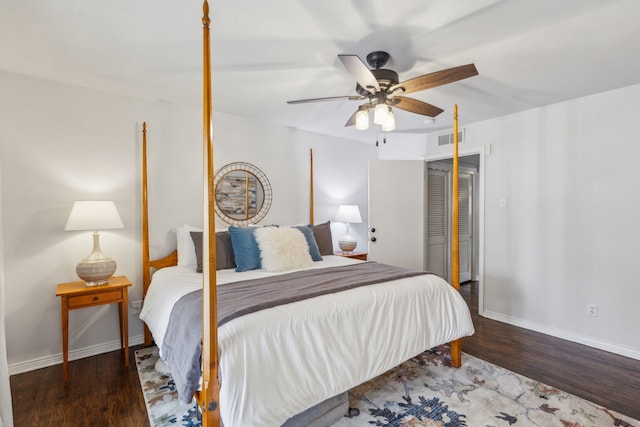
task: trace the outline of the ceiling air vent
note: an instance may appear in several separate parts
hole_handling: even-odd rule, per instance
[[[453,131],[448,131],[447,133],[441,134],[438,135],[438,146],[443,146],[451,144],[453,144],[454,140],[454,136]],[[464,133],[465,135],[464,128],[458,130],[458,143],[460,144],[464,142]]]

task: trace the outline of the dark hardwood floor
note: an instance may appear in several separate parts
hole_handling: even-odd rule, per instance
[[[62,364],[12,376],[11,381],[14,421],[15,427],[37,427],[41,426],[72,427],[108,427],[150,426],[140,386],[133,352],[142,346],[130,347],[130,363],[128,369],[124,365],[124,358],[120,350],[69,362],[69,382],[67,386],[63,385]]]
[[[521,374],[561,389],[626,415],[640,420],[640,361],[620,356],[477,316],[477,285],[472,283],[462,286],[462,294],[470,305],[476,330],[475,336],[463,339],[463,351]],[[118,351],[70,362],[69,367],[70,381],[68,386],[63,386],[61,365],[12,376],[11,381],[15,427],[62,426],[92,426],[143,427],[149,424],[136,370],[133,353],[138,347],[130,348],[130,367],[124,368],[122,353]]]
[[[476,332],[472,337],[463,338],[462,351],[474,356],[580,397],[633,418],[640,420],[640,361],[496,321],[478,316],[478,290],[477,282],[471,282],[461,286],[461,292],[470,307]],[[635,328],[629,327],[630,333]]]

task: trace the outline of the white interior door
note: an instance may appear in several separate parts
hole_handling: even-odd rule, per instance
[[[425,269],[424,247],[425,236],[424,231],[425,172],[426,164],[422,161],[386,160],[372,160],[369,164],[369,260],[416,269]]]

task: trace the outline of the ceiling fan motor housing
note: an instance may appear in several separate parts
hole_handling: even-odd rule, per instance
[[[385,66],[391,56],[387,52],[381,51],[375,51],[368,54],[366,58],[369,65],[375,69],[379,69]]]
[[[396,85],[399,81],[398,75],[395,71],[388,69],[372,69],[371,72],[377,80],[381,90],[384,94],[391,86]],[[366,96],[371,95],[371,92],[363,88],[358,84],[356,84],[356,92],[362,96]]]
[[[372,69],[370,71],[376,79],[380,87],[380,93],[386,93],[389,88],[399,82],[398,74],[395,71],[381,68],[386,65],[390,57],[389,53],[382,51],[375,51],[368,54],[366,58],[367,62]],[[367,96],[372,95],[370,91],[365,89],[360,85],[356,83],[356,92],[363,96]]]

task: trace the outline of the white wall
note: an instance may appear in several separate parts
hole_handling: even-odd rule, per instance
[[[90,232],[65,232],[63,228],[74,200],[100,199],[115,200],[126,228],[101,232],[101,246],[104,253],[115,258],[118,264],[117,274],[127,275],[134,283],[129,299],[141,299],[140,228],[140,160],[142,120],[148,123],[150,228],[152,257],[164,255],[175,247],[174,227],[183,223],[201,225],[201,109],[126,97],[0,71],[0,157],[5,280],[7,349],[10,372],[17,373],[61,362],[60,302],[55,293],[56,283],[77,280],[74,265],[92,249]],[[259,166],[272,182],[274,197],[272,208],[264,221],[282,224],[308,222],[308,150],[313,147],[316,160],[316,223],[331,219],[340,203],[358,203],[366,212],[367,160],[377,156],[377,151],[371,146],[258,123],[232,116],[215,113],[214,118],[215,166],[234,161],[247,161]],[[70,312],[70,359],[119,348],[116,304]],[[131,343],[141,342],[142,323],[131,313],[129,319]],[[354,232],[366,246],[366,229],[364,224]]]
[[[0,427],[9,427],[13,426],[12,398],[11,394],[6,346],[5,327],[5,309],[4,276],[4,266],[2,252],[3,232],[0,226]],[[2,204],[1,191],[0,185],[0,209]],[[1,222],[1,209],[0,211],[0,224]],[[0,183],[1,185],[1,173],[0,175]]]
[[[637,246],[640,235],[640,200],[635,172],[640,153],[636,125],[640,85],[621,89],[466,126],[466,140],[461,150],[491,144],[491,155],[485,156],[484,173],[485,232],[484,285],[484,315],[496,319],[640,359],[640,335],[635,332],[635,325],[640,324],[640,313],[636,307],[640,292],[637,282]],[[431,157],[444,151],[437,146],[436,136],[429,136],[426,153]],[[587,316],[588,304],[598,304],[598,317]],[[507,198],[507,208],[498,207],[500,198]]]
[[[315,224],[333,219],[340,204],[356,204],[360,206],[363,219],[367,214],[367,173],[369,159],[376,158],[378,153],[372,145],[333,138],[279,126],[275,126],[223,113],[214,113],[214,161],[216,169],[231,162],[242,161],[252,163],[264,172],[273,187],[273,203],[262,223],[291,224],[309,223],[309,150],[313,150],[314,170]],[[166,255],[175,245],[175,235],[168,230],[182,223],[201,226],[201,174],[202,142],[194,138],[179,145],[174,144],[172,140],[163,140],[161,146],[153,154],[152,137],[148,135],[150,185],[149,194],[150,212],[163,212],[162,216],[151,219],[151,257]],[[367,249],[366,223],[350,226],[353,235],[358,241],[358,249]],[[334,245],[337,250],[337,241],[344,231],[344,224],[332,224]],[[166,188],[171,188],[172,201],[168,200]],[[227,225],[219,222],[218,226],[223,228]],[[198,121],[193,126],[201,126]]]
[[[11,371],[26,369],[61,360],[60,301],[55,295],[57,283],[76,280],[75,264],[91,251],[91,233],[63,231],[73,200],[100,199],[114,200],[122,216],[125,229],[101,232],[101,246],[104,253],[115,258],[118,264],[117,274],[124,274],[139,284],[140,268],[138,181],[139,145],[136,129],[138,121],[149,116],[170,120],[174,110],[168,106],[45,81],[2,72],[0,76],[0,158],[2,164],[2,181],[6,314],[8,358]],[[119,341],[116,304],[88,310],[78,310],[70,313],[70,350],[93,348],[94,352]],[[139,322],[131,321],[130,336],[141,335],[142,328]],[[131,294],[140,295],[140,287],[137,283]]]

